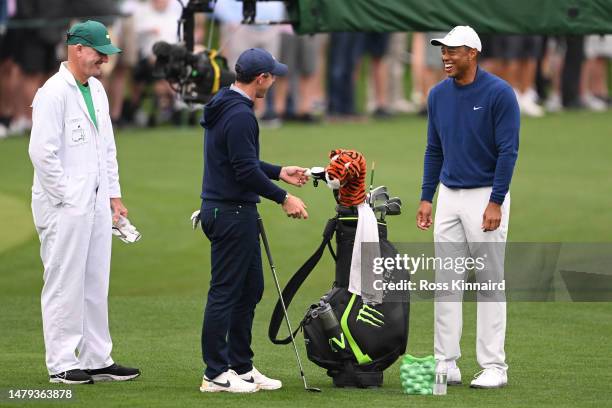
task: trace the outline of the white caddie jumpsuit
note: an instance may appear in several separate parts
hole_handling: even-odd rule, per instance
[[[93,77],[88,80],[99,129],[94,126],[81,93],[72,74],[63,62],[60,66],[59,72],[49,79],[37,93],[33,102],[33,121],[29,149],[29,154],[34,167],[34,180],[32,190],[32,208],[34,221],[41,243],[40,253],[44,267],[44,283],[41,300],[47,369],[50,375],[77,368],[84,369],[103,368],[113,364],[111,357],[112,341],[109,333],[107,300],[110,272],[112,225],[110,198],[121,197],[115,146],[106,93],[101,83]]]

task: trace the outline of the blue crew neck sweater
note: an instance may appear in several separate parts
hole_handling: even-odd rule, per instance
[[[253,101],[228,88],[222,88],[205,107],[203,118],[200,123],[205,128],[204,137],[204,168],[201,198],[205,200],[222,201],[241,203],[259,203],[261,196],[282,204],[287,192],[269,180],[278,180],[282,168],[259,160],[259,127],[253,111]]]
[[[425,153],[421,200],[432,202],[439,181],[450,189],[462,188],[466,189],[493,186],[490,201],[502,204],[509,188],[518,152],[519,142],[520,112],[514,91],[505,81],[479,68],[475,80],[470,84],[463,86],[457,85],[453,79],[449,78],[436,85],[430,92],[428,100],[428,128],[427,145]]]

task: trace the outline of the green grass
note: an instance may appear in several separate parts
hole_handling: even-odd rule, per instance
[[[266,292],[256,314],[254,333],[255,363],[266,372],[284,380],[284,390],[247,396],[203,395],[197,390],[202,370],[199,343],[203,307],[209,279],[209,247],[203,235],[190,229],[189,214],[198,207],[202,164],[200,130],[165,128],[156,130],[122,131],[117,136],[123,194],[131,219],[143,234],[143,240],[130,247],[115,240],[110,295],[111,330],[114,342],[114,358],[121,363],[141,366],[144,375],[135,382],[74,388],[77,400],[72,406],[183,406],[223,405],[250,406],[332,406],[356,404],[371,406],[494,406],[606,406],[612,360],[608,340],[612,335],[612,305],[605,303],[509,303],[507,350],[511,386],[501,390],[479,392],[466,386],[451,388],[448,396],[442,398],[407,396],[400,393],[397,363],[386,372],[385,387],[378,390],[345,390],[332,388],[323,370],[306,361],[302,339],[298,339],[309,382],[324,389],[322,395],[304,393],[291,347],[273,346],[267,338],[267,325],[276,297],[271,278],[266,280]],[[509,239],[513,241],[557,241],[574,242],[609,241],[612,222],[610,179],[612,172],[612,114],[570,113],[523,121],[520,156],[512,186],[512,210]],[[42,284],[42,269],[29,206],[32,169],[27,158],[27,139],[9,139],[0,142],[0,209],[3,217],[0,242],[0,388],[47,388],[39,295]],[[432,239],[431,233],[421,233],[414,226],[414,212],[418,203],[426,122],[412,116],[385,122],[307,127],[290,125],[278,130],[261,130],[262,159],[272,162],[309,166],[325,164],[327,151],[336,147],[359,149],[369,161],[376,160],[375,184],[384,184],[404,201],[404,215],[390,220],[390,236],[393,241],[426,242]],[[277,205],[266,202],[260,205],[281,281],[285,282],[319,243],[325,220],[333,215],[333,200],[326,186],[289,189],[306,201],[311,219],[302,222],[286,218]],[[412,307],[408,353],[423,355],[432,353],[432,304],[416,303]],[[296,323],[306,307],[327,290],[333,278],[332,260],[325,256],[289,310]],[[478,370],[475,358],[475,306],[466,304],[461,366],[466,381]]]

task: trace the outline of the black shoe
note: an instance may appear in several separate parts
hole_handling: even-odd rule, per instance
[[[93,384],[94,381],[91,375],[80,369],[73,369],[61,373],[49,376],[49,382],[52,383],[78,384]]]
[[[310,113],[305,113],[295,117],[295,120],[299,122],[311,124],[315,124],[320,122],[320,118],[317,117]]]
[[[385,108],[377,108],[373,113],[374,118],[379,119],[388,119],[392,117],[393,115],[392,113]]]
[[[115,364],[108,367],[100,369],[86,370],[87,374],[91,375],[92,378],[96,381],[125,381],[133,379],[140,375],[140,370],[136,368],[125,367]]]

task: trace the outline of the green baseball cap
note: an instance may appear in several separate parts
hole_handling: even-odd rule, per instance
[[[72,45],[81,44],[93,48],[103,54],[110,55],[123,51],[111,43],[109,34],[105,26],[101,23],[96,21],[89,20],[87,21],[73,25],[68,31],[67,36],[66,45]]]

